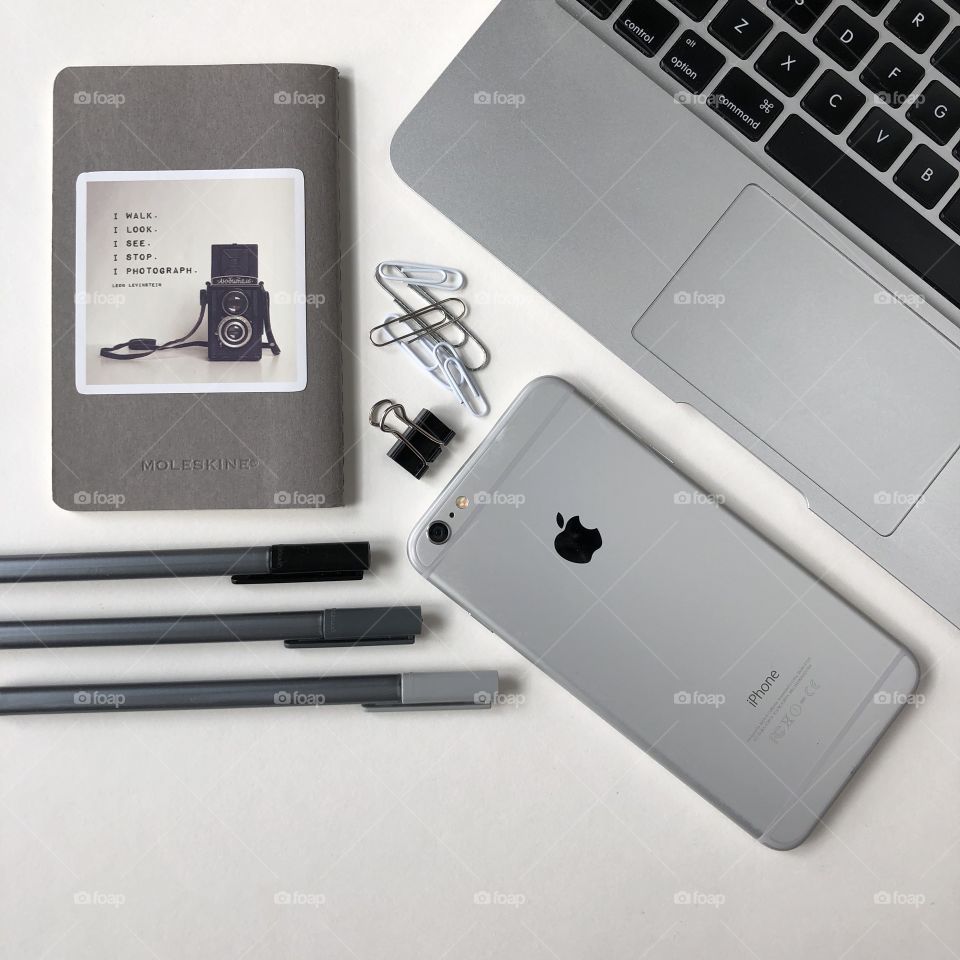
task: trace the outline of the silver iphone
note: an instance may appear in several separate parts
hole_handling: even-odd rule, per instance
[[[561,379],[549,377],[529,383],[415,528],[408,541],[409,559],[425,577],[764,844],[777,849],[792,849],[806,838],[916,688],[919,672],[915,658],[898,642]]]

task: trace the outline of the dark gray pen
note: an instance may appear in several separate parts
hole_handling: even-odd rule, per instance
[[[361,579],[370,564],[370,546],[368,542],[287,544],[262,546],[98,553],[48,554],[0,557],[0,583],[20,582],[189,577],[230,575],[233,583],[271,583]]]
[[[57,647],[113,646],[272,640],[284,640],[287,646],[294,648],[413,643],[423,626],[420,606],[393,606],[370,608],[334,608],[318,611],[255,613],[171,617],[120,618],[0,622],[0,650]]]
[[[0,714],[76,713],[142,710],[206,709],[236,707],[285,707],[360,704],[372,710],[449,709],[489,708],[497,700],[499,675],[494,670],[329,677],[305,677],[177,682],[34,686],[0,688]]]

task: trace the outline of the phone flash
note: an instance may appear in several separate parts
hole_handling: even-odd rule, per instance
[[[464,509],[468,507],[469,503],[469,498],[465,496],[459,496],[455,502],[458,509]]]

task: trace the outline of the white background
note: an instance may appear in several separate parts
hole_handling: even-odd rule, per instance
[[[391,132],[492,8],[494,0],[235,3],[231,5],[114,0],[5,4],[3,51],[7,67],[0,107],[4,143],[0,256],[5,325],[0,362],[4,401],[1,546],[5,553],[368,538],[375,546],[375,569],[363,583],[242,588],[216,581],[0,587],[0,616],[6,619],[232,611],[422,601],[429,629],[413,649],[291,652],[277,646],[3,653],[0,677],[6,683],[497,667],[525,702],[491,712],[372,716],[350,708],[2,719],[0,733],[0,955],[4,958],[181,958],[613,957],[950,958],[960,954],[958,787],[958,637],[953,628],[808,512],[797,495],[724,436],[652,389],[397,180],[387,159]],[[467,271],[473,322],[495,352],[482,381],[497,414],[531,377],[550,372],[572,379],[709,484],[911,647],[925,666],[923,707],[907,711],[811,840],[792,854],[765,850],[415,576],[402,555],[406,532],[491,422],[469,422],[400,356],[371,348],[365,334],[390,306],[371,278],[375,263],[386,257],[446,261]],[[331,62],[343,71],[346,422],[349,507],[329,512],[121,514],[67,514],[50,502],[49,300],[51,99],[53,77],[64,64],[214,62]],[[370,405],[385,396],[446,414],[462,432],[444,460],[419,484],[384,457],[388,441],[364,424]],[[879,892],[923,900],[922,906],[877,905]],[[675,904],[678,893],[699,894],[721,905]]]

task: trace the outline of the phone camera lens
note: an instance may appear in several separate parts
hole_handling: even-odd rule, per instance
[[[431,542],[437,545],[443,544],[449,539],[451,532],[449,525],[443,521],[433,521],[428,528],[428,537]]]

